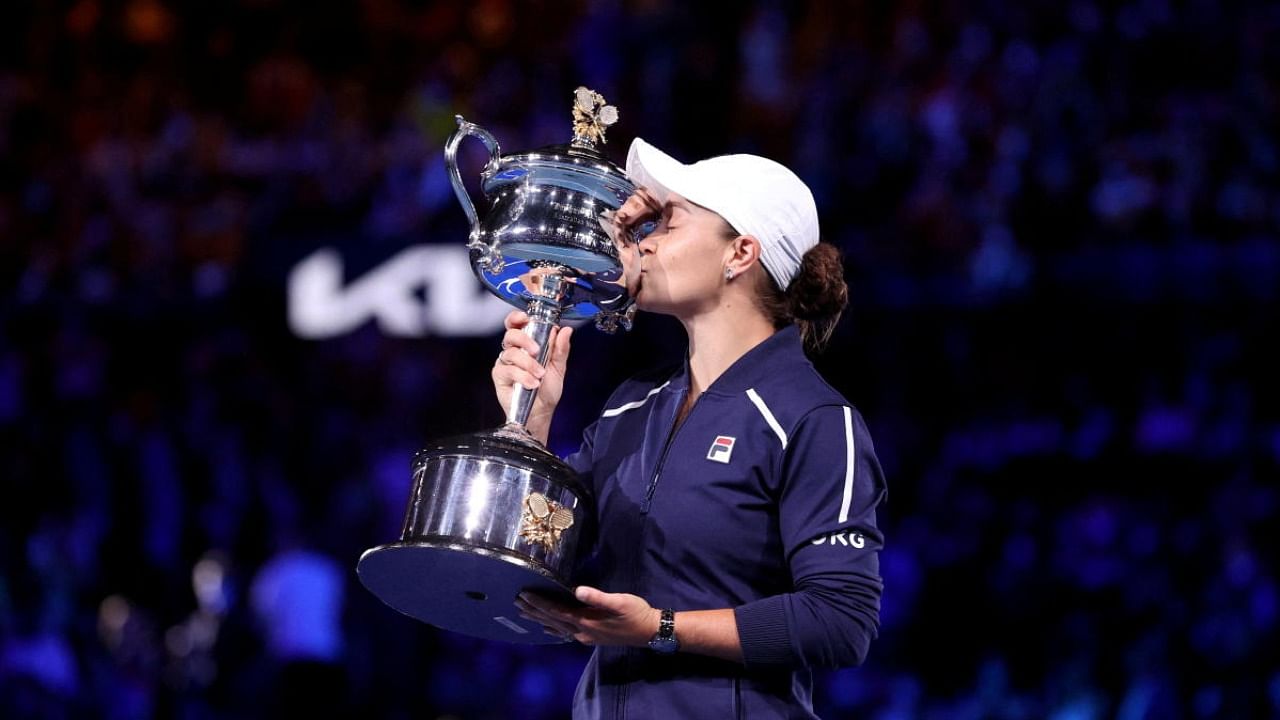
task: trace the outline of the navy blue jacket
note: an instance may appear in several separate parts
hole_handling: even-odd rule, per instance
[[[860,664],[877,632],[881,589],[877,553],[883,541],[874,512],[887,490],[868,432],[859,413],[818,374],[804,355],[798,329],[789,325],[749,351],[707,388],[678,428],[674,418],[688,390],[688,366],[627,381],[614,392],[600,417],[587,429],[581,449],[567,459],[596,495],[600,533],[590,581],[605,591],[638,594],[655,607],[682,610],[734,608],[745,664],[685,653],[667,656],[636,648],[598,647],[584,672],[574,700],[574,718],[813,718],[810,668]]]

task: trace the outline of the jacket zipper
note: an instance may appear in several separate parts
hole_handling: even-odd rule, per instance
[[[679,431],[686,425],[695,411],[701,399],[701,394],[694,402],[683,419],[677,423],[679,419],[679,405],[677,407],[677,416],[673,421],[672,426],[668,433],[662,453],[654,473],[647,487],[641,507],[641,515],[647,515],[651,509],[652,501],[663,468],[672,444]],[[683,405],[685,398],[681,396],[680,405]]]
[[[676,411],[677,415],[673,420],[655,471],[647,487],[640,510],[641,516],[648,516],[657,484],[671,446],[680,429],[688,422],[702,396],[700,396],[680,423],[675,423],[679,418],[679,407],[684,403],[684,397],[682,397]],[[625,720],[630,682],[620,684],[616,698],[615,717],[619,720]],[[626,676],[631,679],[634,648],[626,648],[625,657]],[[641,525],[639,546],[643,546],[643,539],[646,523]],[[637,558],[634,574],[638,581],[641,569]]]

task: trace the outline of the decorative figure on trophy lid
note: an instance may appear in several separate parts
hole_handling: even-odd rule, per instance
[[[399,612],[443,628],[481,637],[527,643],[555,642],[534,623],[513,615],[511,602],[526,588],[558,595],[571,602],[569,592],[580,549],[589,548],[594,500],[572,470],[524,429],[537,391],[516,385],[506,423],[502,427],[430,443],[413,457],[411,493],[400,540],[365,551],[356,567],[361,580],[370,591]],[[599,152],[607,129],[618,121],[618,111],[599,94],[583,86],[574,92],[572,141],[506,157],[491,133],[457,115],[458,128],[445,144],[445,161],[456,194],[470,225],[467,244],[474,274],[489,291],[531,316],[526,331],[542,349],[538,362],[545,364],[551,330],[563,320],[593,319],[606,332],[629,328],[635,311],[620,253],[630,251],[616,236],[611,216],[636,189],[622,170]],[[479,177],[486,208],[482,218],[465,187],[457,163],[457,149],[466,136],[481,140],[490,156]]]
[[[618,112],[616,107],[605,104],[605,100],[600,94],[585,87],[579,87],[575,92],[575,101],[573,110],[574,126],[574,144],[592,146],[605,143],[605,130],[618,121]]]

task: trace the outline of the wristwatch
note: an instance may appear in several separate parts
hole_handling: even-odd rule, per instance
[[[659,629],[649,641],[649,648],[660,654],[673,654],[679,650],[680,645],[675,636],[674,627],[674,609],[662,609]]]

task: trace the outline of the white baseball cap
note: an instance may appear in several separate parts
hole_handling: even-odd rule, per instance
[[[799,271],[803,254],[819,243],[819,224],[816,206],[811,192],[802,180],[786,167],[772,160],[757,155],[743,154],[723,155],[685,165],[639,137],[631,143],[626,164],[626,173],[637,185],[646,187],[661,202],[666,203],[669,193],[675,193],[720,215],[740,234],[754,236],[761,244],[763,266],[784,291]]]

